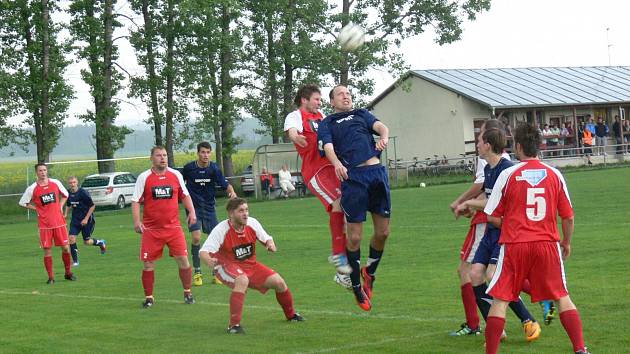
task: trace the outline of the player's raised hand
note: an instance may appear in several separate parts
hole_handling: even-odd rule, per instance
[[[347,168],[340,163],[342,162],[337,162],[339,163],[335,164],[335,172],[337,177],[342,181],[348,179],[347,170]]]
[[[142,234],[144,231],[144,225],[140,222],[136,222],[138,223],[134,223],[134,229],[136,233]]]
[[[228,197],[231,199],[233,199],[237,197],[237,196],[236,192],[232,191],[230,192],[228,192]]]
[[[303,148],[306,147],[307,147],[308,144],[306,138],[302,135],[298,135],[300,134],[296,135],[293,141],[295,144]]]
[[[273,240],[268,240],[265,244],[266,249],[271,252],[276,252],[277,250],[275,243]]]
[[[571,253],[571,247],[570,243],[561,242],[560,244],[562,252],[563,260],[564,260],[568,259]]]
[[[386,137],[382,138],[377,142],[376,143],[376,149],[380,151],[382,151],[386,149],[388,144],[388,138]]]

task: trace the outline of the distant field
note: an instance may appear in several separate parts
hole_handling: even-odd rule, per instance
[[[467,220],[454,221],[447,206],[467,185],[452,184],[419,188],[399,189],[392,192],[392,231],[375,286],[373,311],[365,314],[357,307],[351,294],[332,283],[333,268],[325,262],[330,249],[327,217],[315,198],[283,200],[251,204],[251,215],[259,219],[275,239],[279,249],[275,255],[258,248],[259,259],[275,269],[285,278],[293,293],[297,308],[308,320],[303,323],[286,323],[272,293],[263,296],[255,291],[248,292],[242,323],[248,333],[241,337],[228,336],[225,332],[229,315],[228,306],[229,289],[207,283],[193,291],[199,303],[184,306],[175,264],[167,257],[158,262],[155,288],[156,306],[149,310],[140,309],[143,296],[140,278],[142,266],[138,259],[139,236],[132,232],[130,210],[98,212],[96,235],[108,239],[109,253],[101,257],[95,247],[80,246],[81,266],[76,268],[77,282],[58,281],[54,286],[47,286],[34,222],[0,225],[0,249],[5,250],[0,262],[0,304],[3,319],[0,323],[0,352],[23,353],[44,352],[67,353],[173,353],[177,352],[248,353],[321,353],[326,352],[357,353],[482,353],[484,337],[450,338],[448,332],[457,328],[464,318],[456,272],[459,250],[467,229]],[[573,255],[566,263],[569,290],[582,315],[586,342],[593,353],[627,353],[629,348],[630,280],[630,220],[630,167],[570,173],[566,175],[576,215]],[[502,353],[571,353],[571,346],[558,320],[544,328],[540,340],[527,344],[516,318],[508,313],[507,323],[508,341],[501,346]],[[55,250],[53,257],[58,280],[63,276],[59,251]],[[540,318],[540,308],[523,295],[533,314]],[[218,205],[220,217],[224,217],[224,199]],[[365,234],[370,235],[372,227],[366,226]],[[367,236],[362,246],[367,250]]]

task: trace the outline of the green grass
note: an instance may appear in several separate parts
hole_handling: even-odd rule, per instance
[[[130,209],[97,213],[96,236],[108,239],[109,253],[101,257],[96,247],[80,246],[81,266],[76,268],[77,282],[58,281],[53,287],[45,285],[46,275],[42,265],[42,251],[38,249],[35,222],[0,225],[0,249],[4,250],[0,263],[0,304],[3,319],[0,323],[0,352],[30,353],[35,352],[76,353],[83,352],[134,353],[210,352],[217,353],[253,352],[270,353],[320,352],[482,353],[484,337],[450,338],[448,332],[457,328],[464,318],[456,272],[459,250],[467,229],[467,221],[454,221],[447,206],[467,185],[461,184],[392,190],[392,233],[378,273],[371,313],[364,313],[355,304],[351,294],[332,283],[333,269],[326,261],[330,246],[327,217],[318,201],[312,198],[251,204],[251,215],[259,219],[276,241],[279,252],[270,255],[259,246],[259,260],[275,269],[285,278],[294,295],[296,307],[308,320],[303,323],[286,323],[272,293],[262,295],[255,291],[248,292],[242,323],[248,333],[244,336],[226,336],[229,288],[207,283],[194,290],[198,304],[184,306],[175,263],[167,257],[158,262],[155,287],[156,305],[150,310],[142,310],[141,263],[138,259],[139,236],[132,232]],[[630,275],[628,203],[630,168],[570,173],[566,175],[576,214],[573,254],[566,264],[569,290],[582,315],[586,343],[594,353],[623,353],[629,349]],[[526,344],[516,317],[508,313],[507,323],[508,341],[500,347],[503,353],[570,353],[570,343],[558,320],[544,328],[540,340]],[[57,279],[63,276],[59,251],[55,250],[53,255]],[[540,318],[538,305],[528,305],[533,314]],[[225,217],[223,199],[219,204],[220,216]],[[371,234],[371,227],[366,226],[365,235]]]

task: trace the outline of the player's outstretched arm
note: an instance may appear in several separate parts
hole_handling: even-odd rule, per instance
[[[303,148],[307,146],[308,144],[306,138],[302,135],[299,134],[296,128],[289,128],[287,131],[288,136],[291,141],[295,144]]]
[[[273,240],[274,239],[270,239],[266,241],[265,246],[268,251],[272,252],[276,252],[277,250],[275,243]]]
[[[195,210],[193,205],[192,198],[189,196],[191,195],[187,195],[183,198],[183,202],[184,206],[188,212],[188,218],[187,216],[188,224],[189,226],[195,224],[197,221]]]
[[[144,227],[141,221],[140,212],[140,205],[138,202],[132,201],[131,205],[134,228],[135,232],[142,234],[144,230]]]
[[[456,207],[463,202],[473,198],[475,198],[480,195],[483,191],[483,182],[481,183],[473,183],[469,188],[450,204],[450,209],[454,212]]]
[[[230,184],[228,184],[226,191],[229,198],[232,199],[238,197],[232,185]]]
[[[565,260],[570,256],[571,252],[571,243],[572,237],[574,230],[574,217],[569,217],[571,218],[566,218],[562,219],[562,225],[563,239],[560,244],[562,250],[563,258]]]
[[[342,181],[347,179],[348,177],[346,168],[341,162],[338,158],[334,150],[334,147],[332,143],[328,143],[324,145],[324,150],[325,154],[328,159],[334,166],[337,177]]]
[[[389,132],[389,130],[387,126],[381,122],[377,121],[373,124],[372,129],[379,134],[380,138],[378,142],[376,144],[376,149],[380,151],[382,151],[386,149],[388,144]]]
[[[202,250],[199,251],[199,256],[202,261],[210,268],[213,269],[217,263],[218,261],[217,259],[211,256],[209,252]]]

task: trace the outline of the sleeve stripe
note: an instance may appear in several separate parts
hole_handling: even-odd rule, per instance
[[[572,208],[572,203],[569,194],[567,186],[565,180],[563,176],[558,169],[555,168],[545,163],[541,163],[545,166],[554,172],[554,173],[561,183],[564,192],[566,197],[569,202],[569,204]]]

